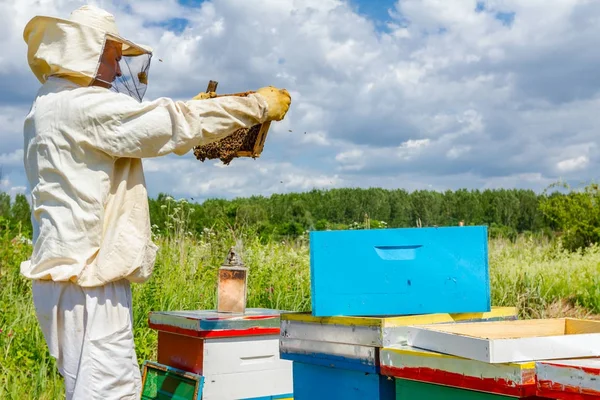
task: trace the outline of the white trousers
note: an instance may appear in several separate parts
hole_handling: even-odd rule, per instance
[[[73,283],[67,282],[33,281],[33,296],[37,317],[42,330],[51,355],[56,359],[58,368],[65,381],[66,400],[108,400],[139,399],[141,391],[141,376],[134,347],[132,315],[131,290],[129,281],[123,280],[100,287],[83,288]]]

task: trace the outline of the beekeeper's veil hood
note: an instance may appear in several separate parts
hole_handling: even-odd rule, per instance
[[[83,86],[97,85],[106,87],[121,93],[125,93],[141,101],[146,89],[152,51],[149,47],[135,44],[120,36],[113,15],[95,6],[87,5],[72,12],[68,20],[45,16],[35,16],[25,27],[23,37],[28,46],[28,62],[33,72],[41,83],[45,83],[49,76],[58,76]]]

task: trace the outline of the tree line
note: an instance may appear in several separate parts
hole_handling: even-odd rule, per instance
[[[264,240],[297,237],[310,230],[384,228],[428,226],[487,225],[492,236],[502,235],[511,239],[522,233],[531,233],[560,236],[569,243],[569,247],[577,248],[599,242],[600,236],[600,193],[597,185],[591,184],[583,190],[572,190],[564,184],[556,184],[567,191],[546,191],[538,194],[531,190],[521,189],[458,190],[441,192],[424,190],[409,192],[403,189],[359,188],[316,190],[301,193],[275,194],[271,196],[254,196],[229,200],[221,199],[210,199],[200,203],[177,200],[164,193],[149,199],[151,223],[156,234],[165,234],[176,229],[183,229],[190,234],[200,234],[206,230],[230,229],[234,231],[251,230]],[[0,221],[5,228],[10,227],[30,235],[29,205],[24,194],[17,195],[14,201],[3,192],[0,196]]]

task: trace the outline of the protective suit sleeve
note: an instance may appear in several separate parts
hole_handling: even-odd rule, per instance
[[[111,96],[103,95],[89,98],[81,103],[81,113],[87,117],[87,127],[93,126],[91,134],[88,138],[93,146],[114,157],[145,158],[162,156],[171,153],[182,155],[199,145],[216,141],[231,134],[240,128],[247,128],[265,121],[267,117],[267,103],[261,95],[253,94],[243,97],[221,97],[212,99],[177,101],[167,98],[160,98],[153,101],[139,103],[124,95],[111,93]]]

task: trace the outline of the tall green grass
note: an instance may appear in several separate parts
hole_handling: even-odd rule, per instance
[[[216,307],[216,276],[230,246],[237,246],[245,263],[249,268],[248,306],[301,311],[310,310],[310,286],[308,245],[306,238],[291,242],[261,243],[257,237],[249,234],[241,237],[228,230],[217,231],[205,230],[200,237],[192,237],[184,227],[174,226],[172,230],[156,237],[155,241],[161,246],[153,276],[148,283],[133,286],[136,347],[140,365],[145,359],[156,359],[156,333],[147,327],[147,314],[153,310],[210,309]],[[552,303],[565,299],[580,305],[590,312],[600,312],[600,250],[594,246],[583,253],[568,253],[550,243],[522,237],[515,242],[498,239],[491,240],[489,248],[492,300],[494,305],[517,306],[522,317],[544,317]],[[24,240],[12,241],[12,235],[5,231],[0,240],[0,399],[60,399],[63,395],[62,381],[48,352],[35,317],[29,283],[19,275],[19,263],[28,257],[32,247]]]

